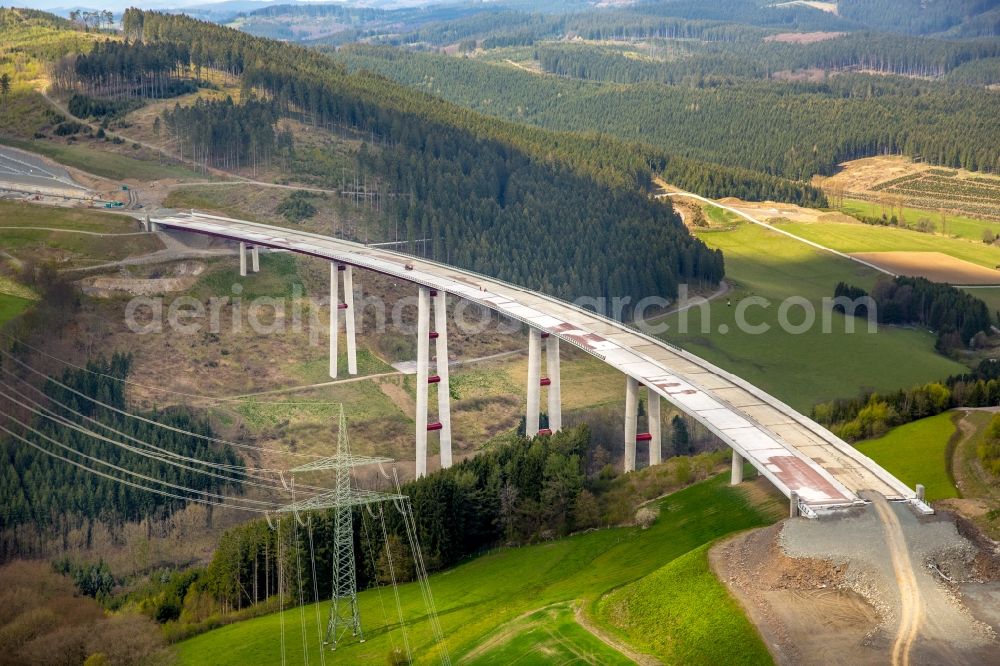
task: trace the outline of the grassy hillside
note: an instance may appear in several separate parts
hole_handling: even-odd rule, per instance
[[[155,251],[163,248],[161,241],[152,235],[145,234],[127,235],[138,231],[138,223],[131,217],[103,214],[97,211],[44,207],[22,202],[0,201],[0,247],[22,260],[32,260],[41,264],[52,262],[58,263],[63,267],[80,267],[119,260],[129,256]]]
[[[763,664],[771,661],[768,650],[738,604],[719,583],[709,566],[706,544],[670,562],[653,573],[606,596],[598,603],[598,615],[603,622],[615,627],[632,644],[644,652],[658,655],[667,664]]]
[[[31,304],[30,300],[4,293],[0,293],[0,326],[1,326],[21,313]]]
[[[431,577],[431,584],[450,653],[455,662],[473,653],[485,663],[512,663],[518,659],[537,660],[535,646],[526,641],[500,642],[486,651],[476,647],[506,623],[552,605],[580,600],[588,606],[607,592],[648,575],[669,562],[732,531],[764,525],[774,521],[773,506],[751,501],[741,489],[728,487],[726,474],[678,492],[659,501],[660,517],[650,529],[620,528],[595,531],[552,542],[491,553]],[[208,632],[177,645],[181,664],[280,664],[280,616],[270,615]],[[389,592],[365,591],[359,596],[367,643],[344,645],[335,655],[345,663],[384,663],[391,646],[401,644],[400,628],[394,623],[393,597]],[[410,583],[399,588],[410,643],[420,664],[437,659],[419,589]],[[691,625],[701,620],[689,615],[665,630],[686,653],[708,648],[719,638],[698,632]],[[299,609],[284,612],[287,657],[292,664],[303,662]],[[701,578],[679,580],[676,593],[694,596],[706,591],[717,597],[726,593],[717,581]],[[573,634],[571,651],[592,650],[593,643],[582,637],[576,628],[566,629],[565,614],[558,613],[544,623],[547,629]],[[311,661],[318,658],[315,636],[315,608],[304,608]]]
[[[611,666],[633,664],[632,660],[591,633],[577,622],[572,605],[567,603],[543,608],[503,625],[483,640],[480,647],[464,656],[463,663],[471,664],[556,663],[579,663]]]
[[[858,393],[863,389],[888,390],[942,378],[963,371],[965,367],[934,352],[934,337],[926,331],[881,327],[877,334],[867,334],[864,322],[858,322],[854,334],[846,333],[844,316],[832,314],[830,334],[821,333],[821,298],[832,296],[834,286],[841,280],[868,288],[874,284],[875,272],[755,225],[741,223],[727,228],[698,231],[697,235],[711,247],[722,249],[726,260],[727,279],[736,287],[727,306],[728,296],[711,303],[708,332],[703,333],[700,307],[687,312],[688,334],[679,331],[684,315],[670,316],[666,338],[765,389],[800,410],[808,411],[815,403]],[[806,334],[796,335],[779,329],[778,308],[782,299],[794,296],[804,297],[817,308],[817,325]],[[745,316],[750,324],[768,324],[770,331],[757,335],[742,333],[736,328],[735,312],[742,298],[760,296],[771,300],[770,308],[750,307]],[[794,324],[802,322],[802,310],[794,307],[788,318]],[[722,325],[729,327],[726,333],[719,332]]]
[[[858,443],[857,448],[877,462],[892,474],[911,487],[918,483],[925,484],[927,499],[934,500],[958,497],[958,492],[948,472],[947,458],[949,454],[948,443],[956,431],[955,414],[950,411],[897,427],[882,437]]]

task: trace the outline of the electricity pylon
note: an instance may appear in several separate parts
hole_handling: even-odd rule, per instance
[[[389,501],[407,499],[402,495],[360,489],[352,487],[352,470],[358,466],[393,462],[388,458],[357,456],[351,453],[346,427],[346,418],[341,404],[339,416],[339,428],[336,454],[292,469],[292,474],[334,469],[336,475],[334,489],[284,507],[282,511],[298,514],[303,512],[330,509],[334,509],[333,579],[330,615],[324,643],[336,649],[337,645],[349,632],[364,643],[360,614],[358,610],[352,509],[357,506]]]

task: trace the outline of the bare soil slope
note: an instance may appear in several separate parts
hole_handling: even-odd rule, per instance
[[[900,592],[899,578],[889,546],[890,531],[872,506],[816,521],[797,519],[742,534],[715,546],[709,554],[713,569],[747,611],[779,664],[882,664],[891,662],[894,645],[901,660],[899,635],[908,627],[917,627],[911,647],[907,645],[909,664],[996,663],[998,612],[990,609],[998,593],[995,566],[983,566],[984,559],[992,562],[997,557],[990,543],[966,538],[949,516],[918,517],[904,504],[885,505],[897,522],[895,545],[903,544],[912,566],[910,591],[920,603],[912,604]]]

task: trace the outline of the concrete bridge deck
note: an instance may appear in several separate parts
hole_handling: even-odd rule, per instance
[[[758,388],[696,356],[642,332],[555,298],[461,269],[373,247],[301,231],[221,217],[192,213],[152,219],[154,225],[240,241],[256,246],[288,250],[379,272],[481,304],[575,345],[631,377],[697,420],[742,456],[789,498],[794,492],[808,511],[862,502],[859,493],[873,490],[891,500],[913,500],[915,492],[867,457],[814,422]]]

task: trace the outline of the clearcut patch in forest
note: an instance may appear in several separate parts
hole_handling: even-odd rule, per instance
[[[937,167],[905,156],[877,156],[840,163],[837,174],[826,178],[816,176],[812,183],[819,186],[833,199],[854,198],[879,203],[884,206],[903,205],[930,211],[944,210],[1000,220],[1000,176],[963,169]]]
[[[991,269],[956,258],[940,252],[920,252],[890,251],[888,252],[858,252],[851,255],[887,270],[895,274],[913,277],[923,277],[931,281],[959,285],[1000,286],[1000,270]]]

